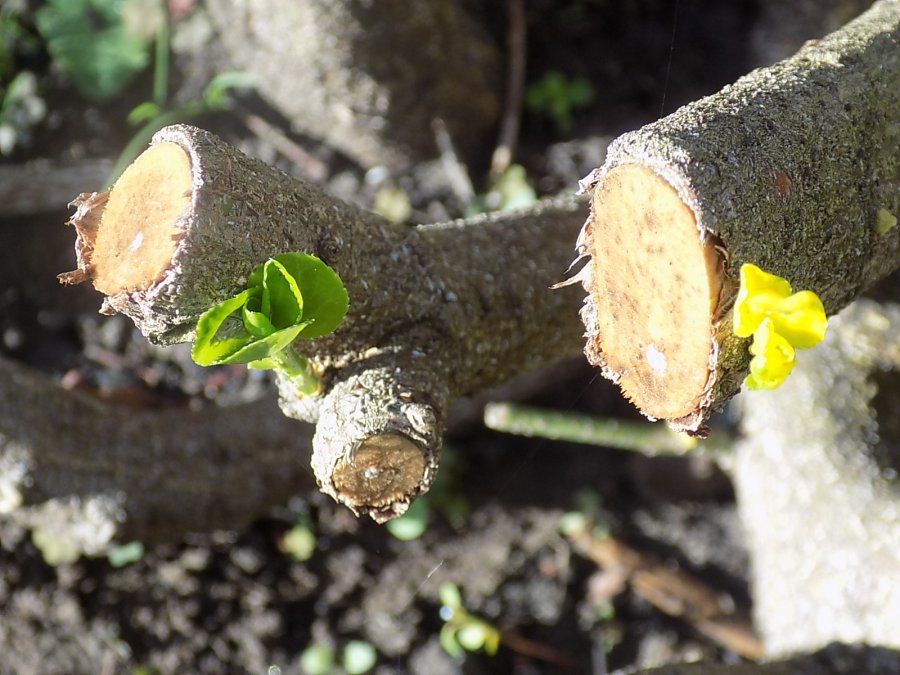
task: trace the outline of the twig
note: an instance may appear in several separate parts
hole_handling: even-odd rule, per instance
[[[734,609],[731,602],[723,602],[723,594],[682,569],[670,569],[652,555],[633,548],[610,535],[600,539],[594,537],[585,524],[566,534],[576,550],[604,569],[616,569],[626,576],[634,592],[667,615],[683,619],[699,632],[717,644],[746,658],[758,660],[765,656],[764,648],[748,617]]]
[[[475,200],[475,191],[465,166],[459,159],[454,148],[453,143],[445,124],[441,119],[435,119],[432,123],[436,143],[440,152],[441,162],[448,179],[451,188],[458,200],[466,207]]]
[[[522,100],[526,69],[527,24],[523,0],[507,0],[507,6],[509,22],[507,37],[507,87],[497,146],[492,156],[490,173],[493,180],[497,180],[508,168],[515,153],[518,138]]]
[[[717,431],[711,438],[702,441],[674,431],[662,424],[603,418],[574,413],[556,411],[513,404],[495,402],[486,404],[484,412],[484,423],[488,428],[512,434],[637,451],[649,456],[664,455],[682,456],[694,451],[717,453],[729,449],[733,440],[725,431]]]
[[[329,171],[327,164],[309,153],[280,130],[258,115],[246,111],[242,116],[245,126],[257,136],[271,145],[279,152],[300,168],[307,179],[320,184],[327,178]]]

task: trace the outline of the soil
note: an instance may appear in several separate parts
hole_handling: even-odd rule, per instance
[[[441,482],[429,504],[428,528],[420,538],[405,542],[310,491],[243,531],[205,534],[149,548],[138,561],[116,568],[104,556],[50,567],[22,527],[0,519],[0,673],[299,673],[301,653],[313,644],[340,650],[356,639],[376,648],[378,675],[406,673],[594,673],[701,658],[736,660],[738,656],[702,637],[689,623],[664,615],[626,586],[604,599],[602,572],[577,552],[558,527],[563,513],[578,510],[639,550],[652,552],[672,568],[689,570],[744,610],[749,610],[748,574],[729,481],[714,467],[695,459],[647,458],[622,451],[508,436],[489,431],[471,417],[449,431]],[[541,194],[574,187],[575,181],[599,163],[607,139],[734,80],[753,65],[749,33],[758,12],[754,2],[648,1],[627,2],[530,0],[528,72],[532,83],[550,69],[589,79],[595,93],[593,105],[575,115],[573,129],[564,137],[547,118],[531,112],[524,117],[520,158]],[[73,268],[73,233],[62,225],[69,215],[64,203],[43,203],[29,216],[11,218],[0,209],[0,352],[34,368],[131,405],[187,405],[200,397],[226,404],[272,393],[271,385],[254,374],[193,367],[187,359],[149,346],[125,318],[98,316],[100,296],[88,287],[61,288],[54,275]],[[30,142],[2,161],[11,165],[41,158],[60,163],[80,157],[115,157],[132,132],[126,121],[127,110],[148,97],[149,75],[138,79],[115,103],[100,108],[81,99],[44,53],[21,55],[22,65],[37,70],[49,111]],[[292,173],[303,173],[241,122],[247,110],[263,116],[328,167],[325,188],[372,207],[373,176],[310,139],[291,134],[279,114],[251,94],[243,94],[234,110],[191,120]],[[528,403],[604,416],[637,419],[617,391],[580,360],[547,371]],[[496,656],[473,652],[454,659],[440,647],[439,585],[446,580],[459,585],[466,609],[506,632]],[[435,169],[422,167],[396,181],[409,195],[415,219],[458,214],[451,196],[427,179]],[[197,96],[198,72],[217,72],[221,55],[213,48],[181,56],[173,66],[177,99]],[[310,558],[300,561],[285,550],[285,536],[300,521],[316,536]],[[495,33],[503,38],[503,11],[491,10]],[[22,17],[29,27],[32,6]]]

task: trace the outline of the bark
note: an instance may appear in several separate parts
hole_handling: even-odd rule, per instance
[[[251,269],[278,252],[303,251],[319,256],[339,274],[350,296],[350,312],[334,335],[311,341],[296,341],[293,346],[323,373],[325,388],[320,396],[300,399],[288,380],[279,380],[282,409],[291,416],[317,423],[313,464],[323,490],[348,506],[382,520],[403,512],[412,498],[428,489],[436,468],[445,409],[455,398],[487,388],[580,349],[577,292],[549,290],[563,272],[583,216],[581,202],[573,199],[538,206],[532,210],[415,228],[397,225],[351,207],[242,154],[205,131],[177,125],[157,133],[152,147],[134,163],[109,193],[82,196],[73,220],[78,232],[79,269],[61,277],[68,282],[90,278],[105,295],[104,310],[126,313],[152,341],[166,343],[188,340],[202,311],[242,290]],[[181,175],[179,154],[187,156],[185,174]]]
[[[108,403],[87,394],[65,390],[56,383],[12,361],[0,360],[0,512],[59,538],[74,538],[85,553],[100,553],[113,537],[126,540],[133,536],[146,543],[177,539],[186,533],[239,528],[313,483],[306,465],[310,451],[312,428],[282,416],[272,400],[199,412],[136,409]]]
[[[366,166],[383,164],[397,170],[437,155],[431,123],[442,119],[459,151],[470,159],[475,152],[491,147],[502,89],[501,60],[497,47],[455,0],[384,0],[368,3],[357,0],[305,0],[287,3],[276,0],[215,0],[206,4],[235,66],[257,76],[257,90],[287,117],[295,128],[323,140]]]
[[[586,354],[648,416],[666,419],[678,429],[701,434],[708,416],[738,391],[748,370],[748,342],[732,336],[730,312],[742,263],[751,263],[786,278],[796,290],[809,289],[819,294],[829,314],[834,313],[900,265],[900,229],[878,227],[900,213],[900,154],[897,149],[900,114],[900,1],[884,0],[840,31],[807,46],[791,59],[751,73],[715,95],[683,107],[672,115],[617,139],[609,148],[606,163],[584,180],[585,189],[592,193],[592,210],[580,240],[579,255],[592,257],[581,276],[588,295],[582,315],[588,331]]]
[[[900,480],[900,423],[900,305],[859,300],[832,320],[826,340],[813,352],[801,354],[794,372],[778,391],[748,392],[739,399],[745,440],[736,447],[735,482],[752,562],[756,619],[770,656],[818,649],[832,642],[863,643],[900,649]]]

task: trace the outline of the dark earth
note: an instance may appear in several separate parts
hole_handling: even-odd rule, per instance
[[[598,673],[705,658],[731,663],[740,656],[702,636],[689,622],[664,614],[625,585],[610,591],[607,575],[577,552],[558,526],[564,513],[578,511],[638,550],[656,555],[669,568],[687,570],[749,612],[748,572],[728,477],[706,460],[648,457],[625,451],[509,436],[487,430],[469,405],[448,431],[442,475],[429,505],[427,530],[416,540],[401,542],[382,527],[354,515],[311,490],[240,532],[205,533],[146,549],[138,561],[115,568],[105,556],[49,567],[24,529],[0,518],[0,673],[299,673],[302,652],[314,644],[340,651],[353,640],[370,644],[378,654],[374,674],[516,673]],[[518,158],[540,195],[576,188],[577,179],[599,164],[608,139],[714,91],[761,63],[752,44],[763,24],[763,10],[755,1],[528,0],[528,83],[552,69],[591,82],[594,101],[574,114],[572,129],[563,134],[546,115],[525,111]],[[0,352],[62,382],[131,406],[191,406],[204,399],[225,405],[273,393],[267,380],[239,369],[202,369],[191,364],[186,350],[151,348],[126,318],[99,316],[100,295],[87,286],[62,288],[54,276],[74,267],[73,232],[62,225],[70,214],[64,201],[37,201],[28,215],[11,216],[0,202]],[[152,75],[144,73],[111,103],[98,107],[80,96],[40,44],[18,45],[12,52],[14,67],[35,71],[47,113],[0,163],[13,166],[41,159],[60,165],[83,159],[114,159],[135,131],[126,120],[129,110],[149,96]],[[303,172],[242,122],[250,111],[274,125],[327,167],[322,186],[371,209],[375,191],[363,170],[313,140],[290,133],[288,123],[250,91],[233,94],[233,109],[191,120],[292,174]],[[577,358],[516,389],[515,396],[531,404],[607,417],[639,419],[614,388]],[[440,647],[439,585],[448,579],[460,587],[465,608],[505,632],[496,656],[478,652],[454,659]],[[171,76],[177,101],[197,97],[206,74],[226,69],[220,49],[208,48],[174,57]],[[424,169],[396,179],[420,221],[460,214],[451,195],[433,189]],[[299,522],[314,534],[315,547],[308,559],[300,561],[287,550],[285,535]],[[487,3],[486,19],[501,44],[505,30],[503,3]],[[18,20],[33,37],[36,2],[26,2]],[[485,190],[486,168],[470,167],[477,192]]]

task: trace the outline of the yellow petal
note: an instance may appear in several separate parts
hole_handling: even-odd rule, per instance
[[[810,291],[800,291],[776,303],[766,315],[774,322],[775,331],[796,348],[810,348],[821,342],[824,338],[827,326],[827,319],[823,304],[816,294]]]
[[[765,272],[753,264],[743,264],[740,270],[740,286],[734,309],[733,322],[733,332],[739,337],[750,337],[766,317],[773,306],[780,300],[789,297],[792,290],[790,284],[781,277]]]
[[[740,271],[741,284],[735,305],[733,319],[733,331],[739,337],[748,337],[754,334],[765,319],[771,319],[774,324],[774,330],[796,348],[810,348],[819,343],[824,337],[827,325],[827,318],[821,301],[816,294],[810,291],[802,291],[792,294],[790,285],[785,279],[765,272],[751,264],[744,264]]]
[[[746,378],[745,383],[749,389],[755,390],[764,389],[774,389],[781,385],[793,369],[795,362],[795,351],[789,342],[775,331],[775,325],[771,319],[766,317],[754,333],[750,351],[754,356],[750,364],[750,375]]]

